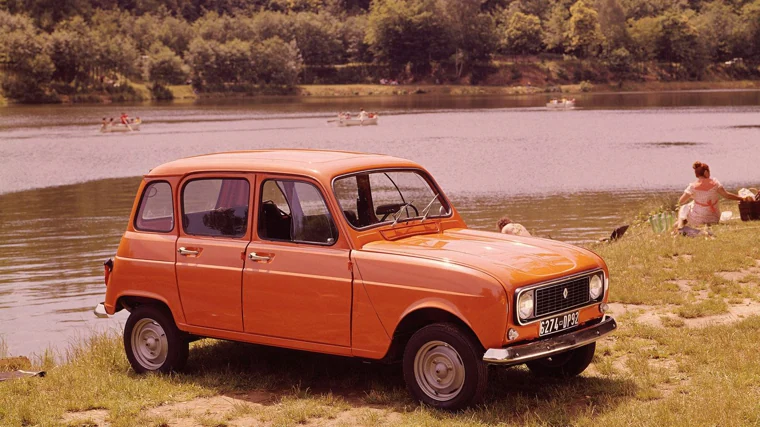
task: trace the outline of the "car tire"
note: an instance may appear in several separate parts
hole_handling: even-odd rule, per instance
[[[583,372],[590,364],[594,356],[596,342],[591,344],[549,357],[540,359],[526,363],[529,369],[537,376],[562,378],[566,378],[576,376]]]
[[[410,393],[416,400],[433,407],[448,410],[457,410],[476,403],[482,398],[487,386],[488,373],[487,366],[482,360],[483,350],[477,339],[470,333],[455,325],[447,323],[439,323],[423,327],[412,335],[405,348],[403,359],[403,372],[406,385]]]
[[[137,373],[156,372],[168,373],[178,371],[184,368],[189,354],[189,343],[184,333],[178,329],[170,313],[165,309],[149,305],[140,305],[132,311],[125,325],[124,334],[124,345],[126,354],[131,366]]]

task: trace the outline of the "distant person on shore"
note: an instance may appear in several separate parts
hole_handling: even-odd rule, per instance
[[[694,172],[697,180],[689,184],[682,195],[679,200],[680,207],[679,211],[677,227],[680,231],[686,223],[691,227],[697,227],[703,225],[718,224],[721,214],[719,207],[719,201],[721,196],[728,199],[740,201],[745,200],[736,194],[728,192],[716,178],[711,177],[709,166],[701,162],[695,162],[693,165]],[[691,199],[691,203],[686,203]]]
[[[501,233],[505,234],[523,236],[532,236],[525,227],[520,224],[512,222],[511,218],[504,216],[498,220],[497,225],[498,228]]]

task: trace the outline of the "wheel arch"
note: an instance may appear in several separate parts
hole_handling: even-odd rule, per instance
[[[447,309],[437,306],[424,306],[412,309],[402,316],[401,320],[397,325],[392,335],[392,340],[384,360],[388,362],[395,362],[400,360],[402,356],[407,343],[413,334],[420,329],[426,326],[437,323],[450,323],[455,325],[467,333],[472,335],[479,344],[480,342],[476,334],[467,322],[458,315]]]
[[[160,308],[170,314],[176,325],[183,323],[183,318],[172,310],[170,305],[165,299],[158,295],[128,294],[130,295],[120,295],[117,299],[115,306],[117,311],[124,309],[131,312],[136,307],[142,305],[152,305]]]

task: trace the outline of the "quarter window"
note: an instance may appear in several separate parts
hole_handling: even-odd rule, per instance
[[[184,187],[182,197],[183,209],[182,214],[183,229],[187,234],[204,236],[241,237],[245,235],[247,228],[250,188],[248,181],[244,179],[225,179],[199,179],[188,182]]]
[[[144,190],[135,223],[135,228],[141,231],[158,232],[169,232],[173,230],[174,226],[174,215],[171,185],[164,181],[149,183]]]
[[[260,210],[258,224],[258,232],[261,239],[287,241],[328,245],[333,245],[338,236],[337,229],[320,191],[313,185],[305,182],[285,180],[267,180],[262,184]]]

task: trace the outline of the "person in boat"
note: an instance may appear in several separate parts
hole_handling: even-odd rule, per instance
[[[110,118],[108,125],[109,125],[109,128],[114,126],[114,118],[112,118],[114,117]]]
[[[109,124],[106,117],[103,117],[102,119],[102,123],[101,130],[106,130]]]
[[[128,125],[129,123],[129,119],[127,114],[123,112],[122,111],[120,118],[121,123],[125,125]]]
[[[367,120],[367,115],[366,111],[362,108],[361,107],[360,112],[358,117],[361,122],[363,122],[366,118]]]
[[[711,177],[709,166],[706,164],[698,161],[693,164],[693,169],[697,180],[689,184],[682,195],[679,200],[680,207],[679,212],[677,226],[679,230],[683,228],[688,223],[690,227],[697,227],[703,225],[718,224],[721,214],[719,207],[719,203],[720,197],[732,200],[742,201],[744,199],[736,194],[728,192],[716,178]]]
[[[498,220],[497,225],[498,228],[501,233],[505,234],[523,236],[532,236],[525,227],[520,224],[512,222],[511,218],[504,216]]]
[[[141,120],[139,116],[137,116],[134,121],[134,124],[138,125],[141,124]]]

